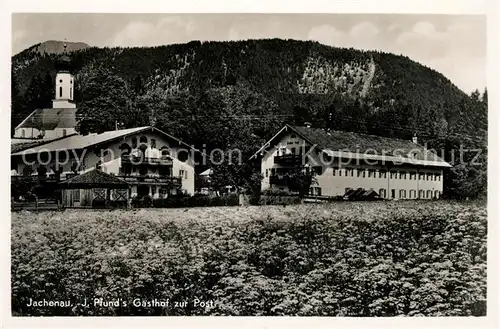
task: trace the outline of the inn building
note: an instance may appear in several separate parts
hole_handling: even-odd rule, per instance
[[[25,176],[43,176],[44,180],[51,180],[62,181],[95,169],[111,174],[127,183],[131,186],[130,195],[139,197],[148,195],[154,198],[163,198],[172,193],[182,191],[188,194],[194,194],[195,170],[195,158],[200,152],[174,137],[154,127],[147,126],[83,135],[76,134],[23,149],[11,153],[11,169],[14,179]]]
[[[122,181],[130,188],[128,195],[132,197],[142,197],[148,195],[153,198],[162,198],[179,191],[193,195],[195,190],[195,158],[202,153],[175,137],[152,126],[137,127],[82,135],[77,132],[76,105],[73,101],[74,93],[74,77],[71,71],[71,61],[65,52],[56,63],[58,70],[55,78],[53,108],[36,109],[16,127],[11,142],[11,181],[32,175],[48,187],[51,182],[55,186],[78,175],[85,174],[93,170],[98,170]]]
[[[452,166],[423,146],[418,144],[416,138],[405,140],[341,131],[332,131],[304,126],[296,126],[286,125],[250,158],[258,160],[263,177],[262,190],[278,190],[294,192],[287,175],[292,169],[300,167],[304,170],[314,170],[316,181],[310,188],[309,195],[337,197],[345,195],[350,190],[362,189],[375,192],[383,199],[435,199],[441,197],[443,190],[443,171]]]

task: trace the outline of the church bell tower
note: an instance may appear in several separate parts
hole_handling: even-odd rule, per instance
[[[76,104],[73,103],[74,93],[74,77],[71,73],[71,60],[67,54],[66,48],[68,47],[64,42],[64,49],[63,54],[60,59],[56,62],[56,66],[57,72],[55,80],[55,98],[53,101],[53,108],[76,108]]]

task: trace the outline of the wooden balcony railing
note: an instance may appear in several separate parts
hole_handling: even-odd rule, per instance
[[[305,157],[301,154],[286,154],[282,155],[279,155],[274,157],[274,163],[276,164],[289,165],[301,165],[303,161],[306,161],[303,159],[307,159],[307,157]]]
[[[128,163],[134,165],[146,164],[153,165],[166,165],[168,166],[173,164],[172,158],[170,157],[159,158],[145,157],[130,155],[122,155],[121,158],[122,164],[126,164]]]
[[[175,176],[167,176],[145,175],[116,175],[115,177],[123,180],[128,183],[142,185],[169,185],[182,186],[182,178]]]

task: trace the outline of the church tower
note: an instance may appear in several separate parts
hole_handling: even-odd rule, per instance
[[[66,50],[67,46],[65,42],[63,56],[56,62],[56,66],[57,72],[55,80],[55,98],[53,101],[53,108],[76,108],[76,104],[73,103],[74,93],[74,77],[71,73],[71,59],[67,55]]]

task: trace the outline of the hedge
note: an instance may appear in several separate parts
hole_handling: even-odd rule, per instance
[[[216,196],[211,196],[199,195],[191,196],[179,195],[181,196],[173,195],[163,199],[154,199],[148,198],[140,200],[135,198],[132,202],[132,206],[135,208],[149,207],[162,208],[193,207],[201,207],[224,206],[239,206],[239,196],[236,194],[228,194],[230,195]]]

